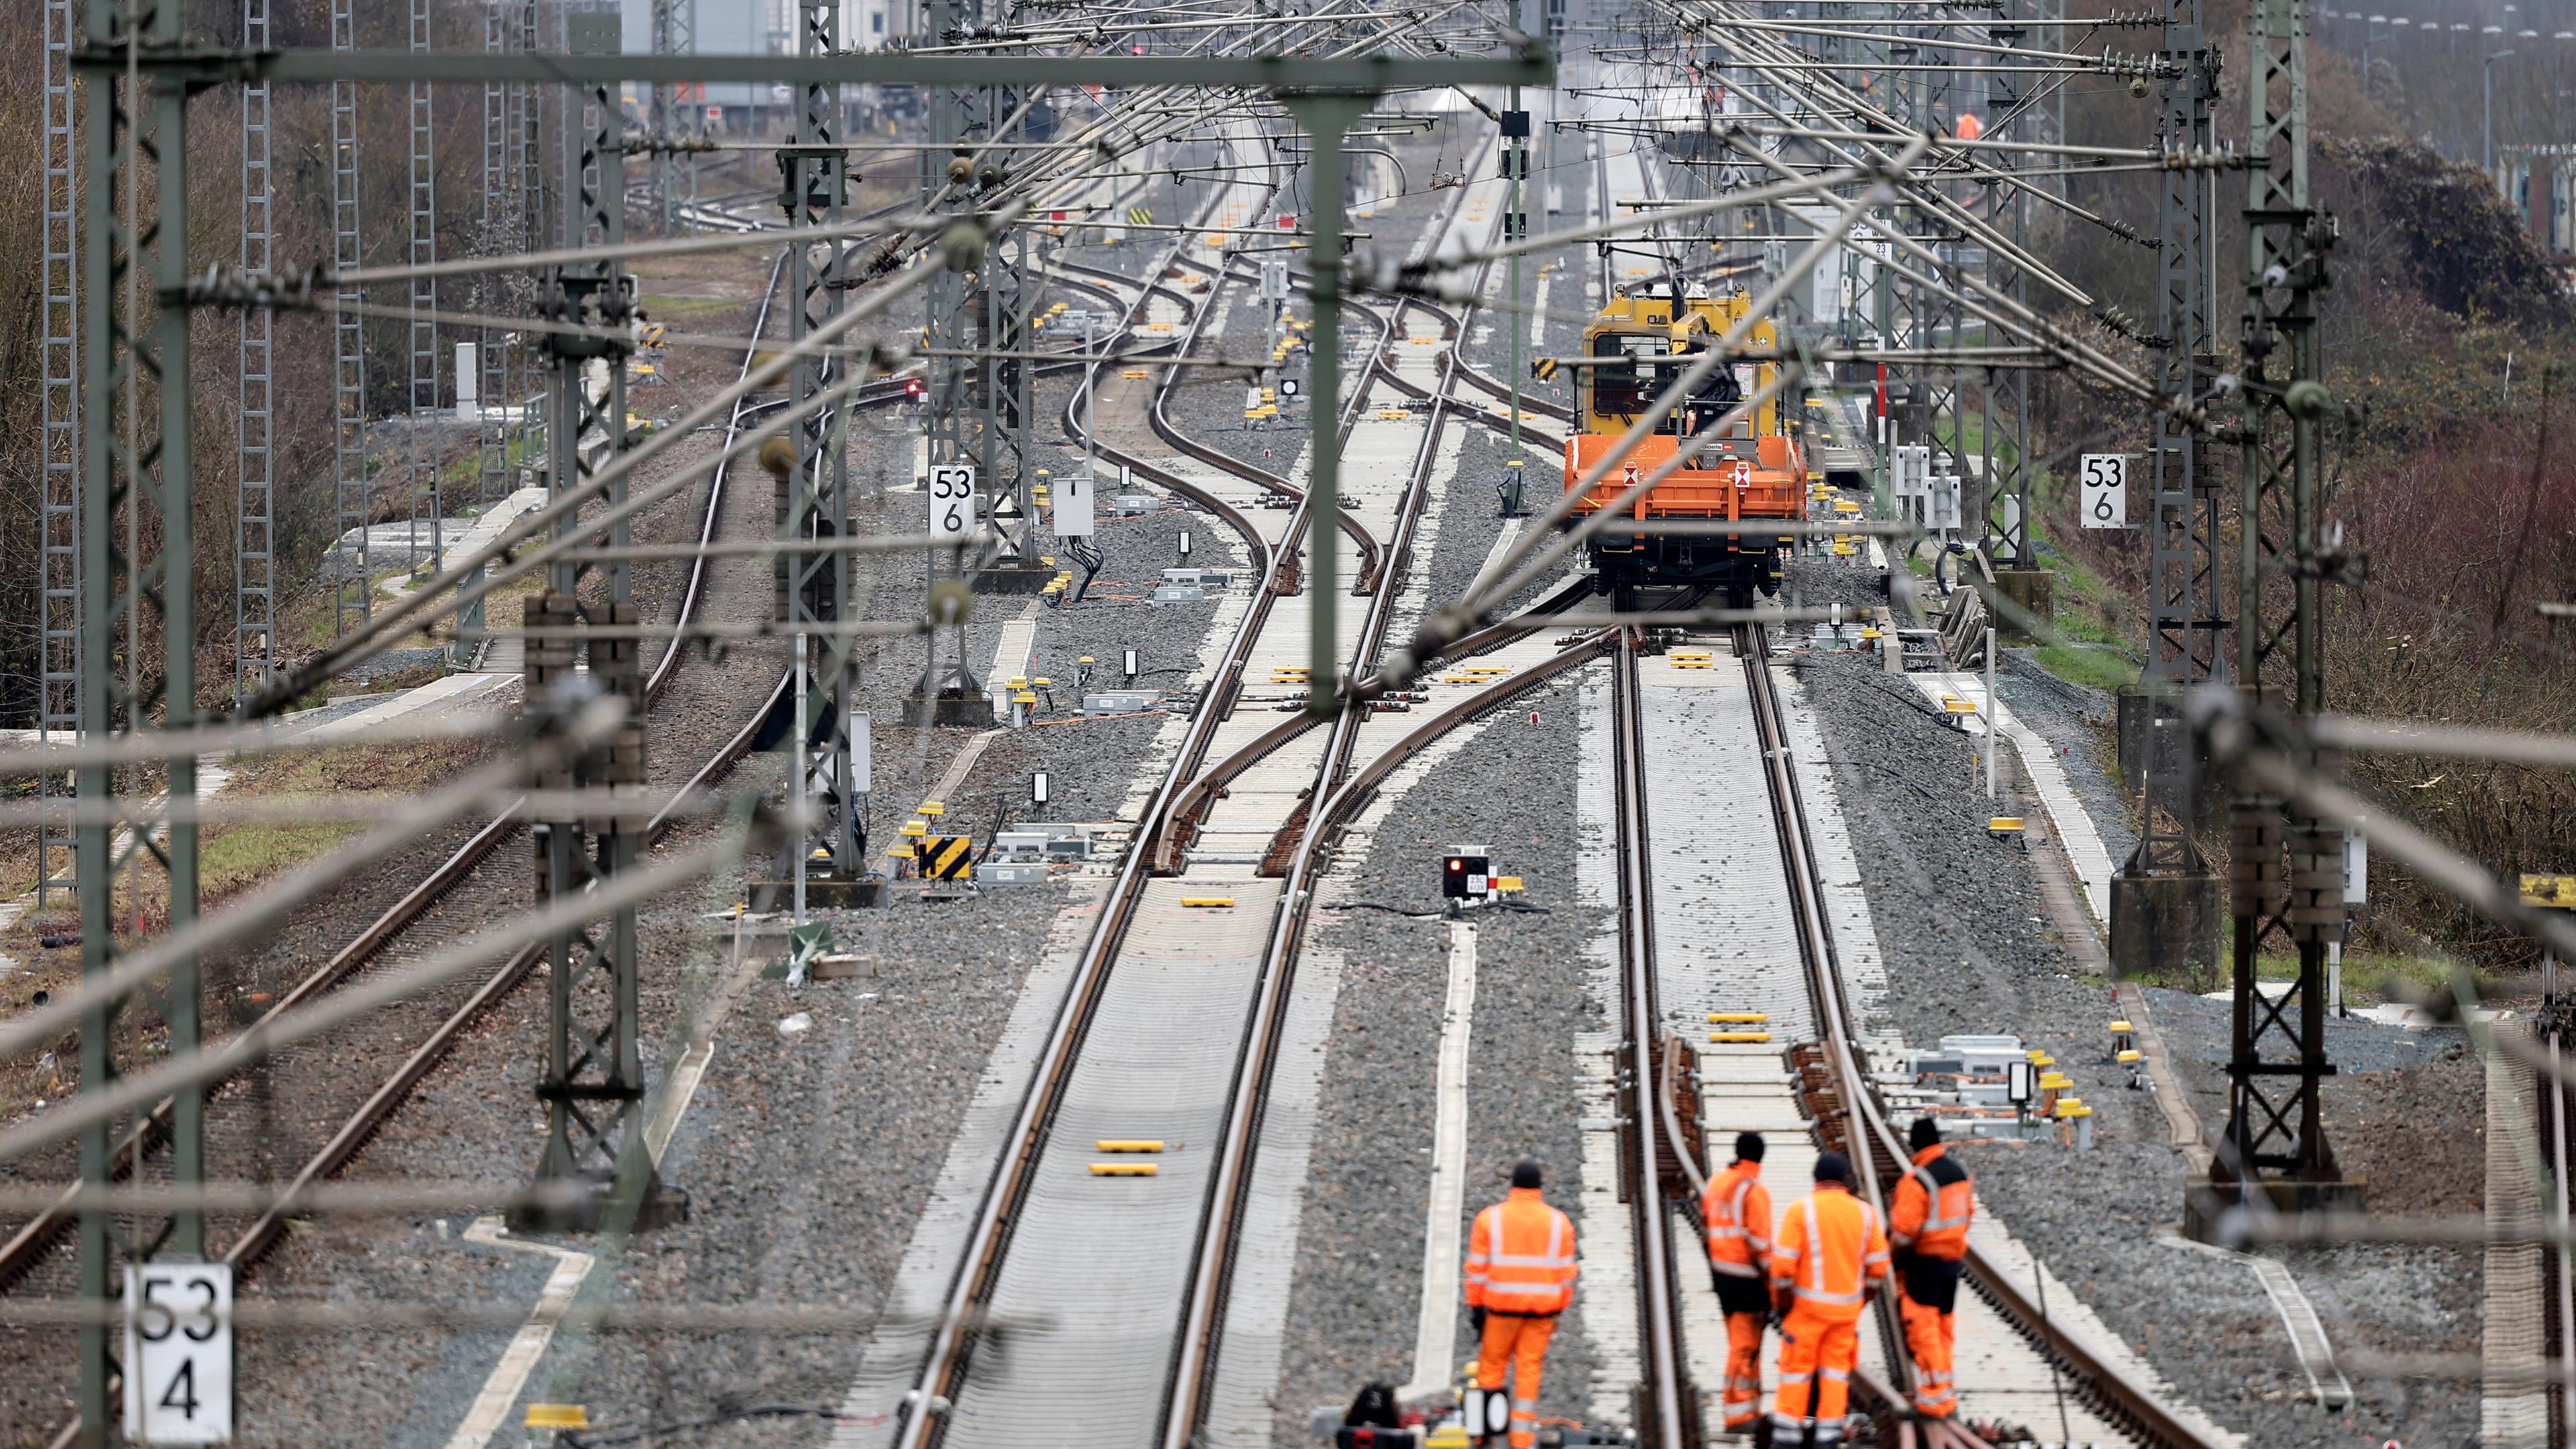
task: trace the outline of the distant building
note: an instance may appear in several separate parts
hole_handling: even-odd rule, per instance
[[[787,54],[795,52],[801,7],[797,0],[696,0],[696,52],[711,55]],[[759,87],[743,84],[707,85],[702,103],[720,115],[719,127],[729,133],[762,133],[785,123],[794,98],[786,86]],[[844,49],[880,49],[919,26],[919,0],[840,0],[839,37]],[[649,53],[651,46],[651,0],[625,0],[622,10],[624,46],[629,53]],[[875,107],[871,87],[857,89],[850,99],[862,113]]]

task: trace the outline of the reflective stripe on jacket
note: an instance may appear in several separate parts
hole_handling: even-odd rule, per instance
[[[1762,1279],[1771,1256],[1772,1202],[1766,1187],[1759,1180],[1760,1163],[1741,1160],[1709,1180],[1700,1202],[1711,1269],[1721,1274],[1753,1280]]]
[[[1896,1250],[1925,1257],[1955,1261],[1964,1258],[1974,1209],[1973,1187],[1969,1174],[1937,1143],[1918,1152],[1905,1175],[1898,1181],[1890,1208],[1891,1242]]]
[[[1866,1288],[1886,1278],[1890,1257],[1887,1239],[1875,1209],[1836,1183],[1826,1182],[1786,1214],[1772,1261],[1772,1281],[1776,1291],[1793,1292],[1798,1306],[1827,1321],[1848,1321],[1860,1317]]]
[[[1504,1314],[1552,1314],[1562,1312],[1571,1302],[1577,1270],[1575,1231],[1566,1215],[1546,1203],[1537,1189],[1514,1188],[1505,1201],[1482,1210],[1471,1225],[1465,1268],[1466,1303]]]

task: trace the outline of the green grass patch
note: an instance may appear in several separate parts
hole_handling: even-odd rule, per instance
[[[2366,1006],[2418,996],[2448,984],[2458,963],[2444,957],[2405,953],[2347,950],[2342,959],[2343,996],[2348,1006]],[[2297,977],[2299,959],[2294,951],[2278,950],[2261,953],[2257,959],[2258,978],[2285,981]]]
[[[2125,653],[2111,647],[2071,643],[2044,644],[2031,652],[2035,662],[2052,674],[2069,682],[2110,691],[2135,682],[2139,675],[2140,665]]]
[[[709,318],[740,309],[742,302],[735,298],[664,295],[645,295],[640,300],[640,305],[647,317],[666,323]]]

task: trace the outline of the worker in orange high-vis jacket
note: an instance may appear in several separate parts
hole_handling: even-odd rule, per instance
[[[1967,1171],[1948,1155],[1935,1120],[1919,1116],[1909,1129],[1912,1163],[1897,1184],[1889,1210],[1891,1241],[1900,1289],[1899,1304],[1908,1348],[1915,1367],[1914,1407],[1924,1417],[1947,1417],[1956,1410],[1954,1369],[1955,1300],[1974,1210],[1973,1184]]]
[[[1729,1347],[1723,1398],[1724,1428],[1730,1432],[1750,1432],[1760,1417],[1760,1351],[1772,1304],[1768,1285],[1774,1218],[1771,1196],[1759,1178],[1766,1140],[1759,1133],[1747,1131],[1737,1136],[1734,1163],[1709,1179],[1700,1201],[1712,1280],[1726,1321]]]
[[[1849,1380],[1860,1353],[1857,1325],[1869,1298],[1885,1280],[1891,1255],[1878,1211],[1849,1191],[1850,1166],[1843,1153],[1828,1151],[1818,1155],[1813,1193],[1785,1213],[1778,1231],[1771,1276],[1775,1304],[1783,1313],[1778,1390],[1770,1423],[1772,1442],[1816,1448],[1839,1444],[1848,1407]]]
[[[1512,1385],[1507,1438],[1512,1449],[1532,1449],[1536,1436],[1538,1402],[1544,1358],[1562,1312],[1571,1304],[1577,1272],[1576,1236],[1569,1218],[1543,1200],[1541,1164],[1525,1157],[1513,1167],[1507,1200],[1481,1210],[1471,1225],[1465,1269],[1465,1292],[1472,1324],[1480,1335],[1477,1387],[1490,1393],[1504,1388],[1507,1368]]]

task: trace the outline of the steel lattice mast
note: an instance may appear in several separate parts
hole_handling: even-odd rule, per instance
[[[80,203],[78,142],[70,57],[76,33],[72,0],[45,0],[43,126],[45,148],[41,433],[42,453],[39,508],[39,739],[78,735],[81,717],[81,412],[80,285],[76,246]],[[38,908],[44,910],[50,892],[77,888],[76,841],[66,827],[49,823],[39,827]],[[38,777],[40,798],[51,801],[70,792],[68,777],[49,770]]]
[[[655,158],[653,193],[660,230],[667,235],[676,228],[681,197],[695,200],[696,157],[665,148]],[[651,49],[658,56],[696,53],[697,0],[652,0],[650,23]],[[670,142],[698,135],[697,108],[688,103],[687,86],[661,82],[652,87],[649,125],[657,142]]]
[[[245,306],[238,314],[237,359],[238,434],[236,492],[233,696],[237,704],[265,690],[275,667],[275,601],[273,423],[273,308]],[[271,268],[272,190],[269,83],[256,80],[243,85],[241,95],[240,263],[246,272],[265,273]],[[243,27],[245,48],[266,49],[269,37],[269,0],[244,0]]]
[[[2245,309],[2241,322],[2242,427],[2237,679],[2264,703],[2308,721],[2324,709],[2319,588],[2341,563],[2320,549],[2317,490],[2320,420],[2328,406],[2319,350],[2317,296],[2329,284],[2324,255],[2336,238],[2332,218],[2312,208],[2308,184],[2304,0],[2258,0],[2252,13]],[[2205,1227],[2217,1208],[2260,1194],[2282,1210],[2358,1205],[2359,1187],[2344,1180],[2322,1126],[2321,1083],[2333,1070],[2325,1050],[2325,947],[2343,930],[2341,834],[2281,800],[2242,788],[2232,802],[2231,893],[2234,1017],[2228,1123],[2213,1171],[2214,1193],[2194,1193],[2192,1219]],[[2258,952],[2276,930],[2294,943],[2300,968],[2289,990],[2275,996],[2257,989]],[[2304,766],[2332,765],[2311,754]]]
[[[410,517],[407,563],[414,577],[422,573],[421,524],[427,522],[429,573],[444,569],[441,471],[423,437],[440,404],[436,280],[416,270],[409,284],[407,326],[408,385],[406,395]],[[408,86],[409,162],[409,265],[417,270],[436,261],[436,157],[433,85],[415,80]],[[410,50],[417,55],[430,47],[430,0],[410,0]]]
[[[631,904],[600,921],[565,930],[549,942],[550,1050],[537,1090],[549,1116],[538,1180],[577,1183],[592,1190],[578,1209],[533,1211],[522,1219],[561,1226],[594,1227],[607,1216],[651,1227],[685,1206],[661,1192],[644,1136],[637,916]],[[560,729],[584,697],[603,695],[621,700],[627,714],[607,744],[590,749],[576,764],[536,776],[537,788],[607,789],[635,803],[582,818],[532,823],[538,902],[567,898],[637,867],[649,813],[643,806],[646,732],[636,612],[624,561],[605,563],[607,601],[585,605],[575,591],[583,566],[566,561],[549,566],[547,587],[526,605],[524,642],[525,704],[540,730]],[[552,388],[547,477],[555,497],[588,493],[590,480],[625,443],[625,364],[634,317],[632,283],[614,258],[554,267],[540,313],[613,333],[616,340],[549,334],[545,347]],[[568,110],[580,128],[563,156],[563,246],[615,248],[623,243],[624,125],[613,83],[584,84]],[[618,53],[618,13],[612,9],[568,12],[565,50],[574,56]],[[581,528],[569,514],[555,524],[555,540],[575,538]],[[623,503],[628,487],[622,474],[608,486],[607,504]],[[609,529],[612,548],[629,544],[623,521]],[[587,685],[576,683],[576,645],[587,663]]]
[[[139,77],[132,92],[118,79],[96,74],[83,88],[82,359],[80,733],[88,741],[195,721],[197,693],[193,644],[196,637],[189,310],[151,305],[150,294],[173,295],[188,284],[187,85],[176,77]],[[167,875],[167,930],[193,925],[198,908],[198,826],[188,813],[159,822],[136,813],[143,796],[101,762],[76,771],[79,804],[97,811],[76,826],[84,986],[114,972],[119,960],[114,883],[154,839]],[[202,1213],[182,1209],[158,1227],[91,1208],[78,1218],[81,1296],[105,1302],[120,1259],[162,1253],[202,1258],[206,1245]],[[176,48],[182,37],[179,0],[133,5],[89,0],[89,48]],[[99,992],[78,1028],[81,1090],[102,1093],[142,1063],[114,1029],[124,1003]],[[110,1389],[118,1367],[105,1323],[85,1323],[78,1333],[80,1442],[103,1449],[109,1437]],[[165,1130],[169,1180],[182,1194],[204,1182],[204,1090],[193,1084],[174,1091]],[[174,964],[160,1010],[168,1056],[193,1055],[201,1041],[199,962],[190,956]],[[115,1123],[104,1119],[80,1129],[79,1158],[84,1186],[104,1190],[115,1178]],[[168,799],[194,799],[198,783],[195,755],[180,753],[161,762]],[[145,611],[155,613],[157,638],[184,643],[162,650],[155,680],[143,648]],[[147,552],[130,556],[119,546],[128,521]]]
[[[478,384],[480,451],[477,503],[488,508],[511,491],[508,445],[509,367],[503,332],[489,326],[478,329],[475,356]],[[483,155],[479,245],[498,248],[513,211],[511,178],[512,88],[500,82],[486,82],[483,88]],[[495,56],[509,50],[508,0],[486,0],[484,19],[484,49]],[[484,288],[491,301],[482,310],[498,314],[507,306],[506,290],[496,278]]]
[[[794,636],[799,670],[797,744],[791,790],[821,817],[815,833],[789,863],[794,916],[803,921],[811,866],[820,859],[836,883],[855,882],[866,873],[852,755],[850,710],[854,679],[848,652],[824,632],[798,629]],[[837,141],[843,124],[840,85],[818,82],[799,86],[792,145],[779,153],[783,209],[790,227],[830,226],[844,218],[847,200],[846,151]],[[845,405],[836,403],[790,430],[794,459],[777,484],[776,525],[784,538],[839,536],[850,530]],[[844,553],[783,553],[775,565],[780,619],[792,625],[835,626],[846,617],[849,595],[849,563]],[[800,342],[825,325],[843,308],[848,245],[837,240],[797,247],[790,252],[790,337]],[[798,53],[821,56],[838,49],[837,2],[806,0],[799,10]],[[790,406],[799,409],[836,382],[849,363],[815,355],[802,357],[789,372]]]
[[[990,471],[992,436],[989,390],[980,386],[982,368],[964,353],[979,345],[977,282],[994,259],[990,245],[960,236],[961,245],[925,288],[925,340],[937,352],[928,360],[926,462],[930,470],[962,464],[978,468],[978,491],[990,498],[998,487]],[[977,179],[971,155],[975,140],[992,140],[991,93],[983,88],[949,85],[930,90],[920,184],[926,212],[970,213]],[[905,708],[906,723],[981,723],[982,691],[965,656],[963,628],[931,635],[926,668]],[[954,44],[980,17],[974,0],[934,0],[924,6],[931,43]],[[928,567],[934,581],[942,571],[935,553]],[[951,555],[963,575],[963,553]],[[954,149],[944,157],[934,148],[945,145]]]
[[[2149,494],[2148,655],[2140,691],[2122,697],[2120,734],[2125,774],[2145,787],[2138,844],[2111,886],[2110,942],[2115,968],[2124,974],[2179,967],[2198,981],[2215,963],[2218,886],[2198,841],[2203,825],[2202,790],[2179,705],[2181,692],[2226,673],[2218,588],[2218,481],[2203,464],[2194,410],[2216,374],[2207,227],[2214,180],[2204,172],[2174,169],[2158,179],[2156,386],[2180,408],[2154,415]],[[2162,81],[2157,145],[2170,153],[2207,149],[2221,58],[2204,33],[2202,0],[2170,0],[2159,51],[2175,71]]]
[[[365,348],[363,320],[354,309],[363,299],[360,288],[343,284],[335,290],[334,347],[334,502],[341,546],[333,559],[335,583],[335,635],[346,633],[353,621],[363,623],[372,613],[371,549],[372,493],[366,449]],[[345,275],[362,265],[356,83],[343,78],[332,81],[332,198],[334,270]],[[336,53],[353,51],[353,0],[331,0],[331,46]],[[345,545],[354,529],[355,559]]]

